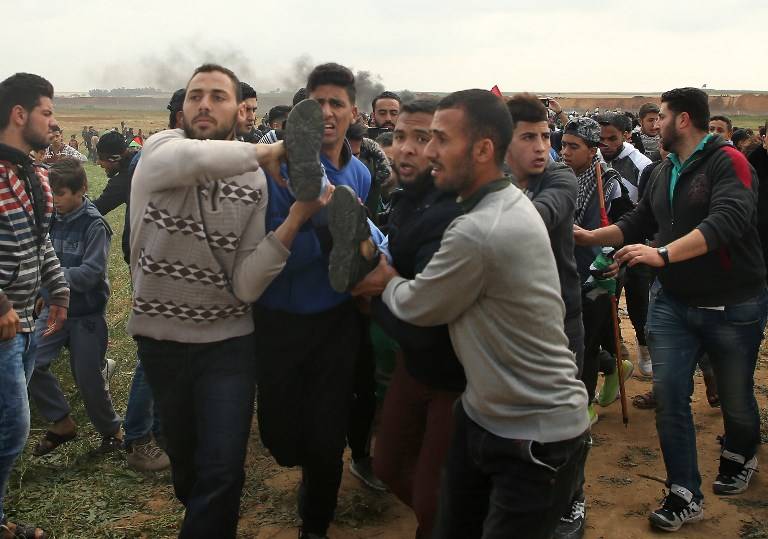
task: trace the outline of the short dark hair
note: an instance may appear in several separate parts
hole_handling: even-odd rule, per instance
[[[337,63],[325,63],[315,67],[309,75],[306,87],[308,94],[312,92],[318,87],[322,85],[331,85],[341,87],[345,89],[352,104],[355,104],[356,98],[355,76],[350,69]]]
[[[49,174],[49,179],[52,190],[55,192],[63,188],[67,188],[73,193],[78,191],[87,186],[87,178],[85,170],[79,161],[73,158],[64,158],[50,165]]]
[[[709,118],[709,122],[708,123],[712,121],[721,121],[725,123],[728,127],[729,132],[733,131],[733,125],[731,119],[723,115],[714,115]]]
[[[62,131],[61,127],[59,125],[55,124],[50,128],[51,132],[57,132],[61,133]]]
[[[288,115],[291,111],[292,107],[285,105],[278,105],[270,109],[268,113],[268,122],[271,123],[278,120],[283,120],[287,119]]]
[[[644,104],[640,107],[638,115],[641,120],[646,116],[653,113],[657,114],[661,111],[657,104],[650,102]]]
[[[346,138],[349,140],[359,141],[366,137],[368,133],[367,127],[359,122],[353,122],[349,127],[346,133]]]
[[[448,95],[439,102],[437,110],[454,109],[459,109],[463,111],[466,118],[466,128],[470,134],[473,142],[481,138],[489,138],[493,142],[495,153],[496,164],[500,166],[504,163],[505,154],[511,140],[512,132],[512,120],[508,110],[503,101],[489,91],[481,89],[471,89],[454,92]]]
[[[376,104],[379,99],[392,99],[396,100],[400,104],[402,104],[402,101],[400,97],[397,93],[389,91],[385,91],[373,98],[372,103],[372,110],[375,111]]]
[[[519,122],[529,122],[533,123],[540,122],[548,122],[548,116],[547,109],[536,95],[525,93],[521,93],[513,96],[506,104],[512,120],[513,132]]]
[[[303,87],[297,90],[294,95],[292,100],[292,104],[295,106],[296,105],[300,102],[308,98],[307,89]]]
[[[0,129],[4,129],[10,124],[10,112],[16,105],[21,106],[28,112],[38,106],[41,97],[53,98],[53,87],[49,81],[35,74],[23,73],[17,73],[0,82]]]
[[[175,129],[177,126],[177,113],[183,110],[183,104],[185,99],[186,91],[185,87],[174,91],[167,108],[170,111],[169,116],[169,121],[168,125],[169,129]],[[129,127],[129,130],[132,134],[133,129]]]
[[[405,113],[412,114],[419,113],[434,114],[438,105],[438,101],[435,99],[424,98],[426,99],[418,99],[401,105],[401,114]]]
[[[661,95],[661,102],[666,103],[668,108],[676,115],[683,112],[687,113],[691,119],[692,125],[696,128],[703,131],[707,131],[710,118],[708,95],[701,89],[689,87],[671,89]]]
[[[236,100],[239,103],[243,101],[241,84],[234,72],[227,68],[217,64],[211,63],[207,63],[196,68],[186,85],[185,90],[188,90],[189,83],[197,74],[204,73],[220,72],[226,75],[232,82]]]
[[[252,98],[258,98],[257,93],[253,87],[246,83],[241,81],[240,84],[242,97],[241,101]]]
[[[602,126],[611,126],[622,132],[628,132],[632,130],[632,122],[626,115],[614,112],[605,112],[599,115],[594,119]]]
[[[394,140],[394,135],[392,131],[384,131],[374,140],[383,148],[392,147]]]

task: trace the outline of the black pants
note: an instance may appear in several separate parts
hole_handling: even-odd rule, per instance
[[[161,425],[171,463],[175,494],[185,507],[186,511],[179,538],[235,538],[239,513],[239,503],[244,480],[244,465],[255,397],[255,372],[253,336],[248,335],[214,343],[190,344],[137,337],[138,354],[161,414]]]
[[[543,444],[527,441],[501,438],[482,428],[467,416],[460,400],[455,407],[455,432],[446,462],[441,485],[437,524],[434,534],[434,539],[515,539],[550,539],[561,517],[570,503],[575,490],[578,465],[583,459],[587,438],[586,433],[569,440]]]
[[[333,518],[342,474],[342,456],[345,448],[354,366],[358,354],[360,335],[360,317],[351,301],[327,311],[311,315],[295,314],[254,307],[256,334],[258,392],[257,397],[257,414],[262,441],[281,466],[301,466],[303,473],[299,496],[299,511],[304,531],[324,535]]]
[[[607,292],[596,289],[582,295],[582,316],[584,327],[584,365],[581,378],[586,388],[588,395],[588,402],[592,402],[595,395],[598,376],[599,372],[612,373],[616,367],[610,363],[601,365],[600,356],[601,345],[609,351],[613,352],[615,344],[608,349],[606,340],[614,343],[610,296]]]
[[[654,270],[646,265],[640,264],[633,267],[627,267],[624,285],[628,314],[633,326],[638,344],[645,346],[646,344],[645,327],[648,315],[649,301],[649,292],[651,284],[654,278]]]
[[[352,400],[347,433],[347,439],[354,462],[370,456],[372,426],[376,410],[376,404],[375,357],[370,335],[370,318],[360,315],[361,342],[358,355],[355,363]]]

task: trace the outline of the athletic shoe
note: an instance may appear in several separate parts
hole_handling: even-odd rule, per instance
[[[324,182],[324,174],[320,159],[320,155],[323,132],[323,115],[321,107],[316,101],[307,99],[299,103],[292,108],[288,116],[284,133],[284,137],[290,189],[297,201],[309,201],[317,199],[321,195]]]
[[[123,439],[113,435],[109,435],[107,436],[102,436],[102,440],[97,452],[101,454],[106,454],[118,451],[123,448]]]
[[[170,461],[168,456],[164,450],[155,444],[150,435],[144,441],[138,440],[128,446],[126,457],[127,463],[130,468],[136,471],[143,472],[157,472],[170,467]]]
[[[597,412],[593,403],[590,403],[588,407],[589,424],[590,426],[591,427],[597,423],[599,419]]]
[[[620,398],[620,389],[617,369],[613,373],[605,376],[603,385],[597,399],[598,404],[602,407],[607,407],[618,399]],[[631,361],[623,360],[623,377],[625,382],[631,377],[634,367]]]
[[[585,500],[574,500],[571,505],[569,513],[561,518],[553,535],[553,539],[580,539],[584,536],[585,520]]]
[[[386,485],[379,479],[374,474],[372,467],[372,462],[371,457],[366,457],[366,458],[351,462],[350,465],[350,472],[363,483],[370,488],[378,491],[385,492],[387,489]]]
[[[328,224],[333,243],[329,259],[329,277],[332,288],[338,292],[343,293],[348,291],[378,263],[377,256],[368,261],[360,252],[360,244],[366,240],[370,240],[370,230],[368,225],[366,208],[360,202],[355,192],[349,186],[341,185],[335,189],[328,205]]]
[[[652,378],[652,364],[648,348],[647,346],[638,344],[637,346],[638,352],[638,378]]]
[[[104,387],[105,391],[109,391],[110,387],[109,382],[114,373],[116,369],[116,361],[106,357],[104,367],[101,372],[104,380]]]
[[[723,450],[720,460],[719,472],[716,479],[713,484],[713,490],[715,494],[722,495],[729,495],[740,494],[747,490],[750,481],[755,472],[758,468],[757,455],[753,456],[750,460],[745,462],[745,457],[727,450]]]
[[[653,526],[666,531],[677,531],[686,523],[697,521],[703,519],[703,508],[701,499],[694,499],[692,493],[683,487],[676,485],[672,485],[669,493],[665,497],[660,508],[651,513],[649,517],[650,522]]]

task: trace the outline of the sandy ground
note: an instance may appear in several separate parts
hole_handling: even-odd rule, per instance
[[[600,420],[593,428],[594,447],[590,455],[587,470],[587,539],[642,538],[667,535],[650,529],[647,518],[648,512],[657,506],[665,487],[659,482],[640,475],[664,478],[665,472],[659,449],[652,411],[639,410],[629,405],[630,422],[626,429],[622,424],[620,403],[599,409]],[[682,539],[743,537],[747,523],[765,523],[768,518],[768,479],[757,474],[748,493],[737,498],[720,498],[711,493],[711,484],[717,472],[719,446],[716,437],[722,433],[722,421],[719,409],[710,408],[706,400],[703,379],[697,376],[694,398],[695,422],[698,433],[699,464],[702,472],[705,497],[705,520],[685,527],[674,536]],[[375,517],[376,523],[360,522],[357,526],[334,525],[329,532],[331,539],[361,539],[365,538],[394,539],[414,537],[415,520],[411,511],[388,494],[376,495],[365,490],[345,467],[339,506],[354,504],[358,495],[362,501],[378,496],[384,510]],[[297,533],[295,522],[288,525],[263,525],[264,519],[275,507],[246,507],[239,527],[241,536],[262,539],[294,539]],[[272,488],[285,493],[280,510],[292,513],[299,471],[273,469],[274,475],[265,482]],[[762,408],[767,407],[768,366],[764,359],[756,377],[758,400]],[[633,379],[627,383],[628,396],[632,396],[650,389],[650,382]],[[276,467],[267,455],[259,454],[257,458],[265,467]],[[624,335],[631,335],[628,320],[622,320]],[[634,361],[635,353],[633,344],[627,339],[627,344]],[[760,534],[748,537],[768,537]],[[766,452],[761,448],[761,459]]]

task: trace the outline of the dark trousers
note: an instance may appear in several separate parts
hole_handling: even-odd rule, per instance
[[[589,404],[594,399],[599,371],[612,373],[616,366],[600,365],[600,349],[607,336],[613,341],[613,330],[611,312],[611,302],[609,293],[596,289],[582,295],[582,316],[584,328],[584,365],[580,375],[587,391]],[[614,344],[609,350],[615,349]]]
[[[576,487],[578,468],[586,449],[587,433],[568,440],[543,444],[535,442],[502,438],[491,433],[478,425],[467,416],[462,404],[460,400],[455,407],[455,431],[442,479],[438,517],[434,539],[550,539],[561,517],[570,503]]]
[[[375,374],[376,368],[375,357],[370,334],[370,318],[360,315],[361,321],[361,334],[359,352],[355,363],[351,404],[347,435],[348,444],[351,450],[352,460],[357,461],[370,457],[370,446],[373,423],[376,411],[376,385]]]
[[[436,516],[440,486],[440,472],[450,445],[454,426],[453,407],[461,392],[434,389],[418,381],[408,373],[401,358],[398,363],[385,397],[376,442],[374,458],[374,472],[400,500],[414,510],[418,524],[416,538],[431,538]]]
[[[236,537],[240,498],[244,480],[244,465],[255,397],[255,368],[253,334],[213,343],[191,344],[137,337],[138,354],[161,414],[161,427],[171,464],[175,494],[185,507],[186,511],[179,538]]]
[[[360,317],[352,302],[347,302],[328,311],[315,314],[295,314],[254,307],[256,331],[258,392],[257,399],[259,429],[263,443],[281,466],[301,466],[303,474],[299,495],[299,510],[303,531],[324,535],[333,518],[342,474],[342,455],[345,447],[354,367],[358,354],[360,335]]]
[[[628,314],[635,331],[636,338],[639,345],[646,345],[645,325],[647,320],[649,304],[649,292],[651,284],[654,278],[654,269],[642,264],[632,267],[627,267],[624,284]]]

